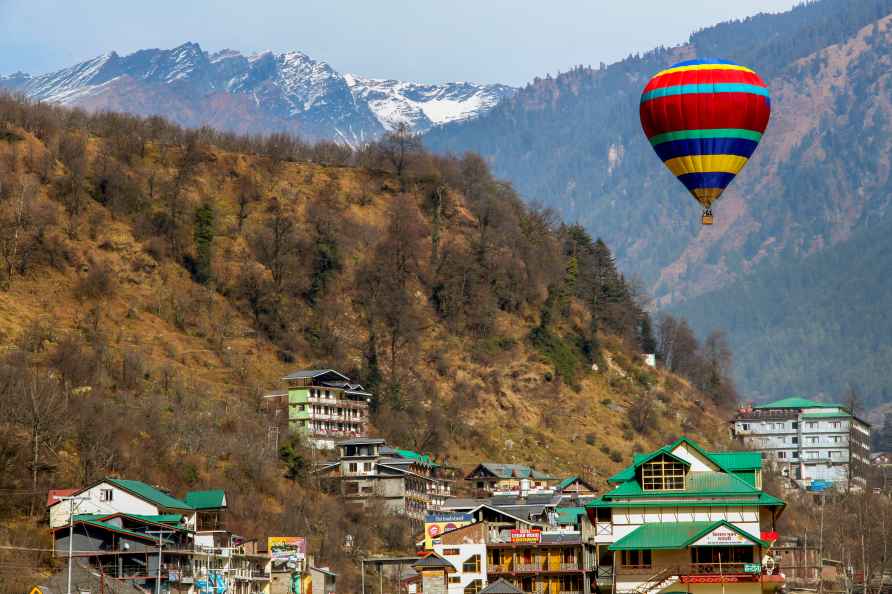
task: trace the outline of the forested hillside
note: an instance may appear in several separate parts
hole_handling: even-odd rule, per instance
[[[0,96],[0,331],[5,347],[0,362],[0,544],[40,548],[48,543],[43,515],[47,488],[82,485],[105,475],[135,478],[176,491],[224,486],[230,495],[229,526],[243,535],[306,534],[319,560],[339,568],[346,592],[355,585],[358,559],[370,550],[412,551],[412,532],[396,520],[344,510],[335,499],[319,493],[311,471],[313,458],[298,438],[285,440],[277,452],[260,409],[260,395],[295,368],[330,367],[342,370],[372,391],[373,431],[394,443],[461,465],[485,459],[531,463],[557,473],[583,473],[598,483],[631,456],[682,432],[715,445],[723,439],[721,418],[735,398],[727,373],[730,360],[720,343],[677,342],[670,351],[678,375],[643,365],[640,355],[657,347],[641,297],[616,268],[609,248],[578,227],[561,225],[550,212],[526,208],[509,186],[493,178],[480,157],[442,158],[424,154],[413,136],[395,133],[357,153],[333,144],[308,145],[286,136],[255,138],[179,128],[161,120],[108,114],[92,115]],[[0,590],[24,587],[31,573],[48,569],[45,557],[0,553]],[[355,541],[349,553],[340,546],[348,530]]]
[[[781,264],[748,277],[721,290],[687,301],[672,311],[687,317],[698,331],[707,332],[714,327],[725,327],[733,338],[732,347],[736,354],[736,374],[747,394],[755,398],[784,394],[804,393],[824,396],[830,401],[844,401],[843,395],[852,387],[861,397],[863,405],[874,406],[892,401],[892,392],[887,373],[892,366],[892,346],[887,338],[892,334],[892,316],[889,311],[889,296],[892,292],[892,279],[886,271],[892,259],[892,221],[886,219],[867,232],[807,258],[801,262]]]
[[[435,130],[426,135],[426,144],[439,152],[477,150],[492,164],[495,172],[513,181],[523,197],[553,207],[609,242],[626,272],[640,276],[655,295],[657,307],[676,305],[699,294],[715,313],[709,320],[728,319],[733,311],[749,311],[739,292],[708,293],[762,268],[794,263],[837,243],[866,233],[888,217],[892,182],[888,155],[892,150],[890,88],[892,2],[881,0],[820,0],[777,15],[761,15],[739,22],[725,23],[694,34],[688,43],[671,49],[662,48],[598,69],[579,67],[558,76],[537,80],[479,120]],[[641,132],[638,115],[639,92],[649,77],[666,65],[696,56],[728,58],[753,67],[768,81],[772,97],[772,118],[759,149],[716,208],[717,225],[701,229],[696,204],[656,157]],[[737,374],[744,387],[779,397],[787,390],[806,392],[819,383],[772,382],[751,376],[756,362],[770,358],[787,378],[801,377],[799,370],[782,364],[792,355],[761,342],[767,351],[742,353],[750,342],[730,332],[741,359],[755,363]],[[842,377],[839,360],[818,352],[812,363]],[[852,339],[852,356],[866,360],[872,355],[859,349],[862,342],[842,329],[841,336]],[[816,335],[834,319],[813,320],[806,332]],[[885,337],[871,325],[866,343],[876,343]],[[697,319],[701,308],[687,308],[697,327],[711,324]],[[759,301],[766,305],[786,298],[775,293]],[[877,268],[888,268],[892,261],[870,261]],[[876,385],[875,380],[862,375],[857,383]],[[845,301],[836,301],[835,308],[845,309]],[[742,328],[745,319],[730,324]],[[814,313],[832,312],[829,306]],[[840,279],[845,269],[834,271]]]

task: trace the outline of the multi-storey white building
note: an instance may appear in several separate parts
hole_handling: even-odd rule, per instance
[[[799,398],[788,398],[778,401],[739,409],[732,423],[732,434],[750,448],[761,452],[788,476],[802,486],[818,490],[831,485],[841,488],[851,487],[862,488],[866,485],[866,470],[869,464],[870,424],[852,414],[845,406]]]

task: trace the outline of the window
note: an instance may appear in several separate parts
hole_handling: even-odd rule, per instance
[[[99,500],[102,502],[109,502],[113,501],[113,489],[100,489],[100,495]]]
[[[818,423],[816,422],[808,422],[806,426],[807,426],[807,429],[812,430],[816,429],[818,425]]]
[[[464,589],[464,594],[476,594],[480,592],[483,587],[483,583],[481,579],[475,579],[467,585]]]
[[[461,576],[450,576],[448,580],[449,585],[450,584],[459,584],[461,581]]]
[[[356,473],[358,468],[358,467],[357,463],[353,462],[349,463],[348,464],[348,471],[351,473]]]
[[[793,423],[792,421],[792,429],[798,429],[799,423],[794,421]]]
[[[460,554],[460,550],[456,548],[446,548],[448,549],[443,549],[442,555],[445,556],[456,556]]]
[[[754,563],[753,547],[747,546],[699,546],[690,548],[692,563],[718,564],[719,562],[724,563]]]
[[[799,441],[798,437],[795,436],[791,438],[791,443],[794,444],[798,444],[799,442]]]
[[[777,453],[777,458],[780,459],[785,459],[786,457],[786,452],[780,451],[778,452]]]
[[[642,486],[644,490],[683,490],[685,487],[685,466],[665,456],[662,456],[656,460],[646,463],[642,468]]]
[[[365,462],[367,463],[363,463],[363,470],[366,472],[371,472],[373,468],[373,463],[369,462]]]
[[[652,556],[650,550],[633,550],[629,551],[622,551],[621,565],[625,567],[644,567],[649,568],[652,564]]]
[[[831,423],[831,425],[833,429],[838,429],[841,427],[841,423],[838,421],[836,421]]]
[[[481,570],[481,559],[479,554],[475,554],[464,561],[462,568],[462,571],[466,573],[479,573]]]
[[[794,450],[790,453],[790,457],[794,459],[798,459],[798,452]]]
[[[833,442],[836,443],[840,443],[841,441],[841,436],[833,436]]]
[[[744,431],[749,431],[750,427],[749,423],[741,423],[740,428]]]
[[[345,494],[349,495],[354,494],[358,494],[359,490],[359,484],[355,482],[348,482],[344,484]]]

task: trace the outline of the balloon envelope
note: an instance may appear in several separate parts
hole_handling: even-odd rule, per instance
[[[698,59],[678,63],[652,77],[641,94],[640,117],[644,132],[660,159],[698,201],[707,209],[714,203],[752,155],[767,126],[770,115],[770,98],[766,84],[753,70],[729,61]]]

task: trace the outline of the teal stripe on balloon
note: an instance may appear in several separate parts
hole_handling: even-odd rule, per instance
[[[761,141],[762,133],[751,130],[735,128],[717,128],[715,129],[684,130],[669,132],[656,135],[649,139],[650,143],[654,146],[667,142],[679,140],[710,138],[740,138],[750,140],[757,142]]]
[[[695,84],[686,84],[657,88],[643,94],[641,100],[641,104],[650,100],[671,96],[691,94],[732,93],[749,93],[769,97],[769,93],[767,88],[756,85],[741,83],[699,83]]]

